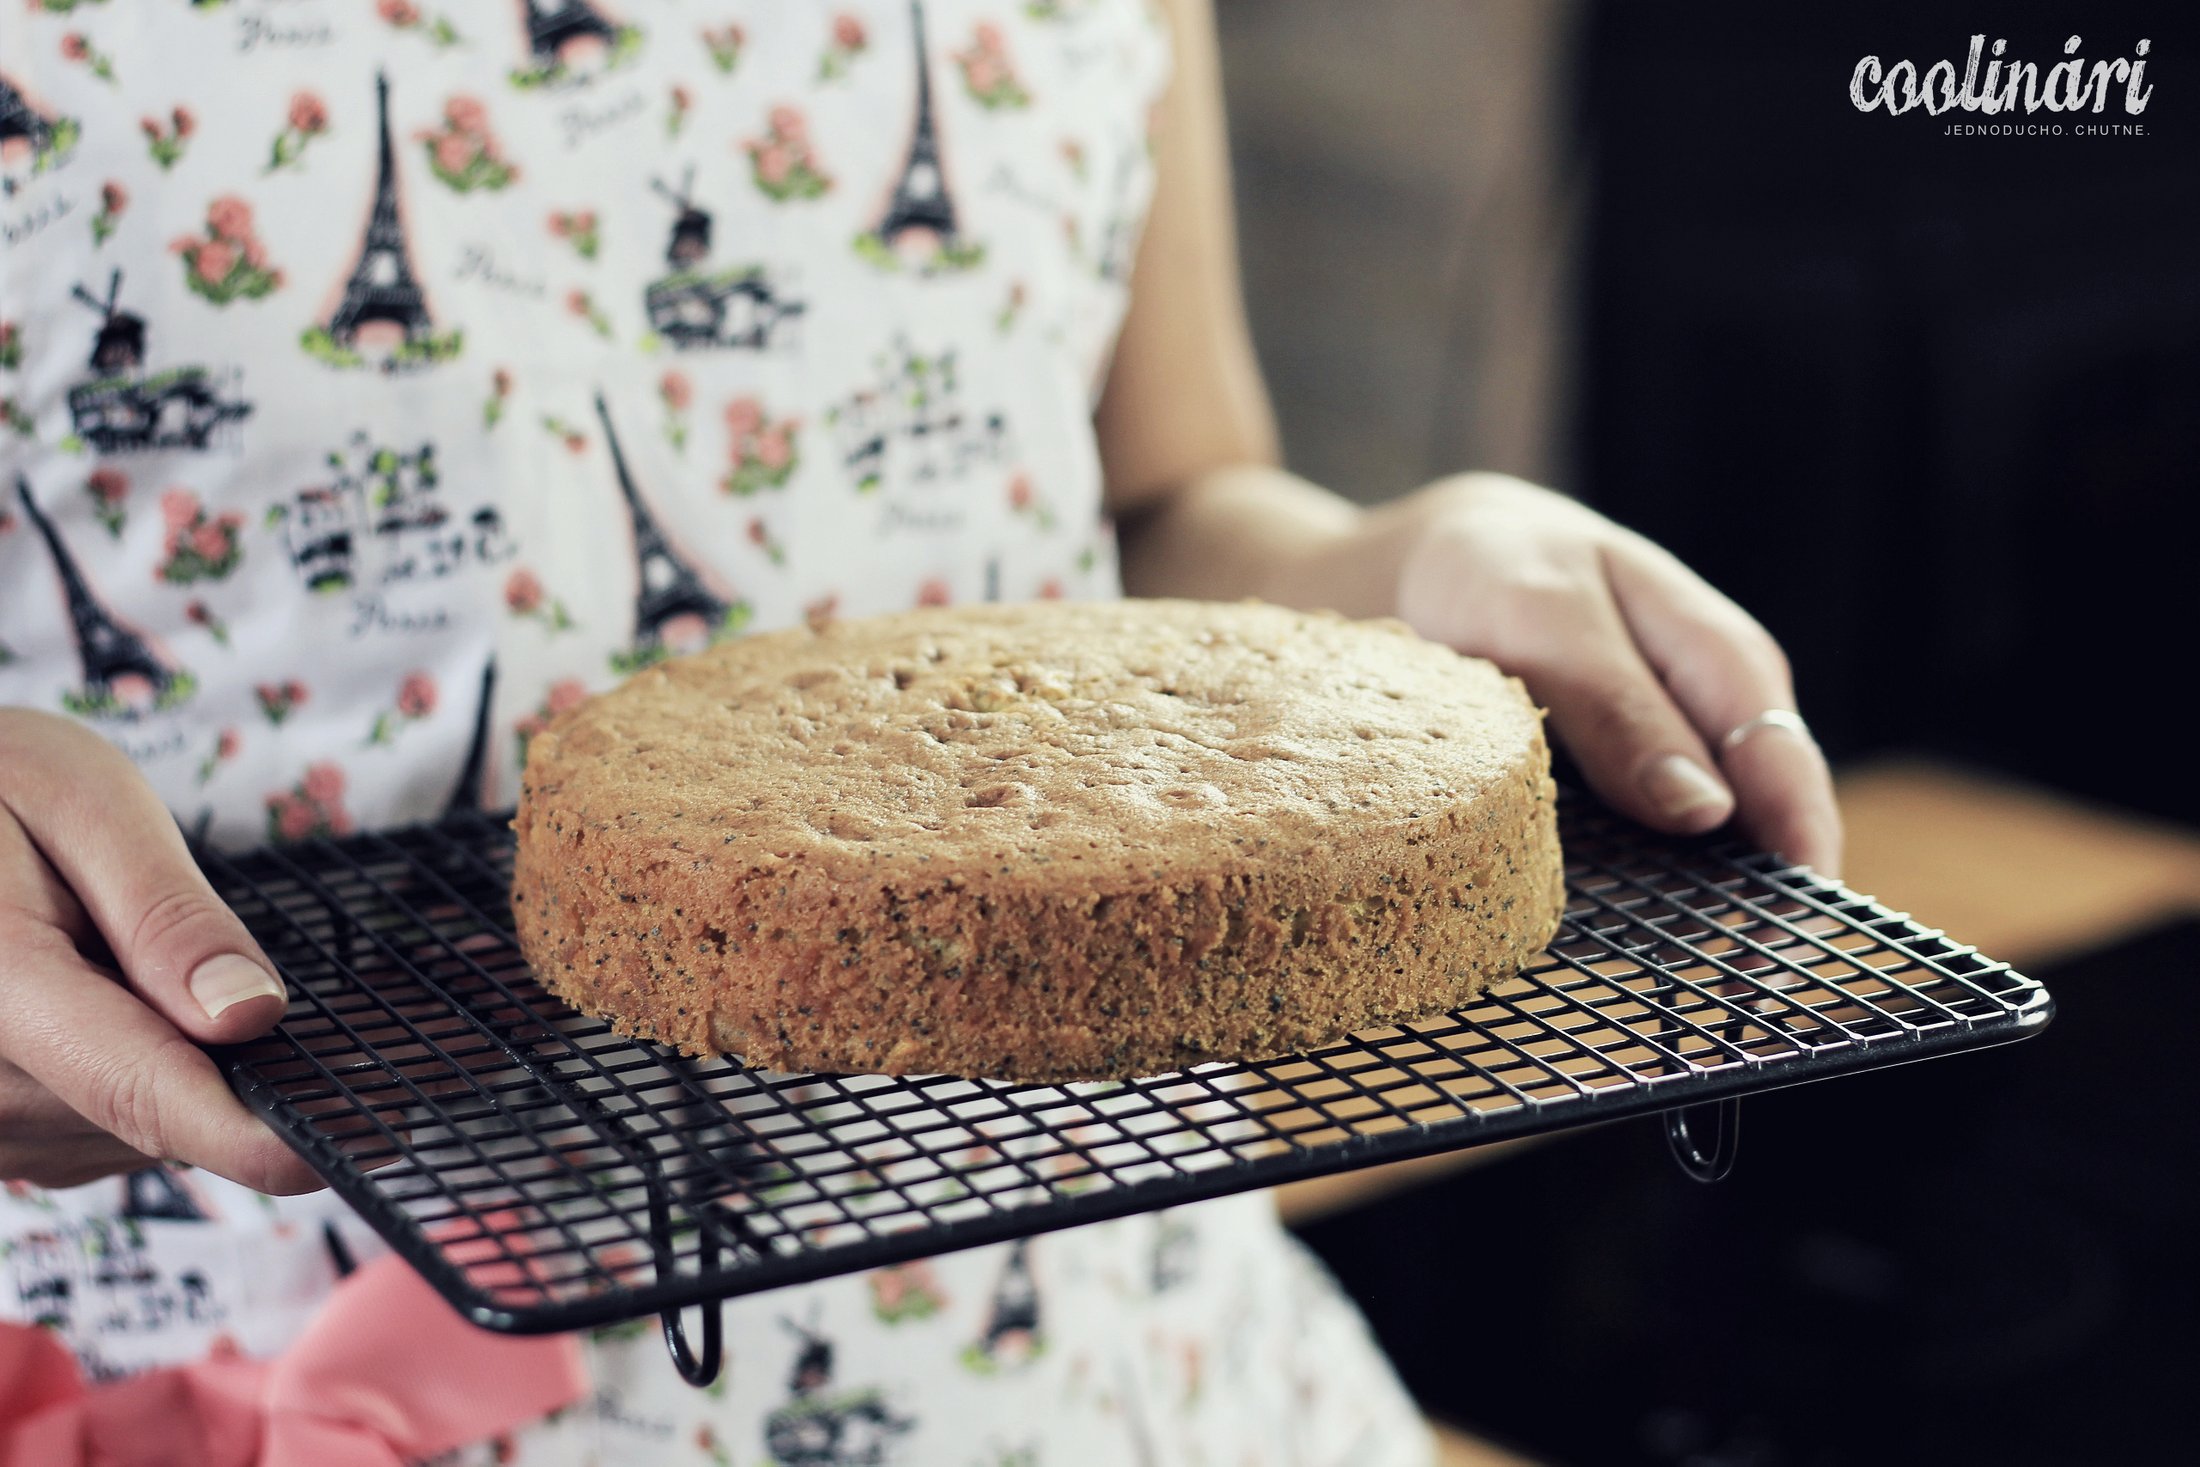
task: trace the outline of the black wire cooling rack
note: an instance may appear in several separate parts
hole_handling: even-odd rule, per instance
[[[1657,838],[1571,792],[1561,802],[1570,902],[1562,934],[1534,968],[1468,1008],[1270,1062],[1219,1064],[1123,1083],[1040,1086],[936,1077],[782,1075],[682,1057],[578,1015],[538,985],[516,947],[507,902],[512,837],[490,816],[199,859],[292,985],[287,1020],[268,1038],[221,1053],[234,1085],[377,1231],[465,1315],[489,1329],[541,1333],[664,1313],[677,1361],[692,1380],[716,1371],[716,1310],[707,1313],[701,1360],[673,1326],[681,1306],[1299,1178],[1663,1109],[1687,1118],[1670,1133],[1685,1163],[1712,1175],[1732,1147],[1732,1096],[2026,1037],[2051,1017],[2051,999],[2035,981],[1810,872],[1728,845]]]

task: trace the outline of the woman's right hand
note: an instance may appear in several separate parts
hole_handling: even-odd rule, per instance
[[[0,707],[0,1179],[61,1188],[168,1159],[191,1163],[265,1193],[296,1193],[322,1185],[309,1167],[235,1098],[199,1044],[240,1042],[270,1029],[284,1012],[283,990],[263,952],[198,871],[171,816],[125,757],[100,737],[56,715]]]

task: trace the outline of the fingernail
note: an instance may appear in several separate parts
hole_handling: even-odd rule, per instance
[[[1713,809],[1723,812],[1730,806],[1730,796],[1724,786],[1698,764],[1682,755],[1671,754],[1654,761],[1643,773],[1641,781],[1646,798],[1669,820],[1682,823]]]
[[[286,991],[280,981],[259,965],[240,955],[224,954],[204,961],[192,972],[188,980],[188,988],[209,1019],[215,1019],[232,1006],[252,999],[270,996],[283,997]]]

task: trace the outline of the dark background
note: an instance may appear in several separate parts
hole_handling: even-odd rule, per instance
[[[2186,1005],[2200,923],[2185,922],[2040,974],[2063,1000],[2052,1029],[2022,1045],[1749,1099],[1735,1173],[1714,1187],[1685,1179],[1650,1121],[1583,1133],[1301,1230],[1366,1313],[1409,1388],[1432,1414],[1564,1467],[2162,1467],[2194,1460],[2191,1384],[2200,1377],[2200,1288],[2188,1260],[2200,1221],[2200,1173],[2192,1165],[2200,1084],[2178,1025],[2129,1022]],[[2118,1003],[2071,1001],[2110,992]]]
[[[1837,759],[1900,749],[1945,753],[2160,816],[2200,821],[2200,770],[2184,718],[2200,459],[2200,73],[2189,7],[2152,4],[1653,5],[1356,0],[1227,0],[1220,6],[1249,307],[1294,468],[1361,500],[1382,499],[1456,468],[1499,468],[1552,482],[1664,542],[1772,627],[1795,658],[1806,714]],[[1858,58],[1963,61],[1972,32],[2008,38],[2010,57],[2051,64],[2073,32],[2087,61],[2125,55],[2148,37],[2149,110],[2081,119],[2143,123],[2145,137],[1948,138],[1949,116],[1858,114],[1846,94]]]
[[[1579,131],[1595,161],[1586,262],[1579,490],[1709,572],[1783,638],[1804,677],[1814,724],[1837,757],[1895,745],[1933,748],[2187,822],[2200,818],[2193,732],[2174,714],[2192,665],[2195,491],[2200,489],[2200,158],[2194,146],[2200,83],[2189,23],[2170,28],[2173,6],[1931,4],[1756,8],[1603,5],[1590,11],[1579,58]],[[2024,58],[2056,59],[2072,32],[2089,59],[2125,54],[2146,35],[2154,97],[2140,118],[2082,117],[2144,123],[2146,137],[1979,138],[1942,136],[1948,116],[1857,114],[1841,85],[1858,55],[1963,61],[1969,34],[1982,30]]]
[[[2187,715],[2200,454],[2200,41],[2188,8],[2159,4],[1677,5],[1226,0],[1220,7],[1249,304],[1294,468],[1369,502],[1458,468],[1493,467],[1550,481],[1664,542],[1766,622],[1792,653],[1807,714],[1837,762],[1941,756],[2175,822],[2200,822],[2200,774]],[[1650,1122],[1619,1125],[1430,1183],[1306,1227],[1430,1411],[1550,1463],[1826,1467],[1856,1463],[2135,1464],[2192,1460],[2189,1383],[2200,1376],[2200,1301],[2184,1258],[2200,1220],[2200,1128],[2185,1039],[2199,924],[2182,922],[2065,959],[2039,974],[2062,999],[2056,1026],[2019,1048],[1751,1100],[1735,1178],[1709,1189],[1682,1179]],[[2076,32],[2090,62],[2150,41],[2147,112],[2019,117],[2064,125],[2065,137],[1946,137],[1982,115],[1858,114],[1846,94],[1858,58],[1962,61],[1975,31],[2044,66]],[[2077,121],[2144,123],[2142,137],[2069,136]]]

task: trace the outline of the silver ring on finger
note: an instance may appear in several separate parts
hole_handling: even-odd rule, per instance
[[[1781,729],[1809,743],[1815,743],[1807,725],[1798,713],[1791,709],[1771,709],[1745,721],[1726,733],[1721,741],[1722,751],[1731,752],[1765,729]]]

